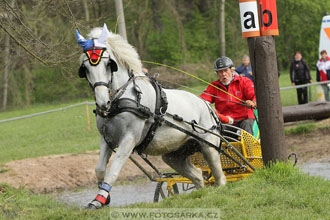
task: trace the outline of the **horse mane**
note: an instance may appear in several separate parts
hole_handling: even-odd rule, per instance
[[[111,50],[113,54],[118,62],[124,66],[128,69],[132,70],[134,75],[137,76],[142,76],[144,75],[142,71],[142,64],[139,56],[135,48],[131,45],[118,34],[115,34],[111,32],[110,31],[107,40],[108,45],[107,50]],[[102,29],[103,28],[94,28],[88,35],[88,37],[93,38],[97,38],[101,35]]]

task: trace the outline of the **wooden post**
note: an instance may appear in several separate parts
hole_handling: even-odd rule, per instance
[[[115,0],[116,14],[118,18],[119,16],[118,25],[118,31],[121,36],[126,40],[127,40],[126,27],[125,22],[125,18],[124,13],[122,0]]]
[[[287,150],[284,143],[284,126],[282,110],[282,105],[280,97],[280,93],[278,79],[278,72],[274,36],[263,36],[261,37],[254,37],[248,38],[248,42],[249,50],[255,83],[255,87],[258,109],[259,121],[259,125],[261,141],[263,160],[266,165],[269,165],[269,162],[278,160],[285,161],[287,157]]]
[[[225,0],[220,0],[220,5],[219,26],[219,30],[220,46],[220,54],[221,56],[225,56],[226,54],[226,49],[225,32]]]
[[[91,131],[90,122],[89,111],[88,102],[86,102],[86,110],[87,124],[88,131]]]

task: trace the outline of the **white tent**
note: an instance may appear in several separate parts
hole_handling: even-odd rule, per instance
[[[326,50],[329,56],[330,52],[330,15],[329,15],[322,17],[322,21],[320,33],[319,51],[319,56],[320,58],[320,53],[322,50]]]

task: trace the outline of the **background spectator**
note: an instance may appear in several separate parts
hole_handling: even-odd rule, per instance
[[[290,72],[290,77],[292,85],[292,86],[305,84],[310,83],[312,83],[312,81],[309,68],[307,64],[302,58],[302,54],[300,51],[296,51],[295,53],[293,62],[291,63]],[[300,104],[304,104],[308,102],[308,96],[307,87],[302,87],[304,88],[298,88],[297,91],[298,103]]]
[[[316,70],[317,81],[320,82],[321,80],[321,82],[325,81],[330,80],[330,59],[327,55],[327,51],[325,50],[323,50],[320,52],[321,56],[320,60],[318,60],[316,67],[317,67]],[[326,83],[321,85],[323,89],[326,101],[329,101],[329,88],[327,84]]]
[[[247,77],[253,82],[252,68],[250,63],[250,59],[249,56],[245,55],[244,55],[242,59],[242,64],[238,67],[237,67],[235,71],[241,76]]]

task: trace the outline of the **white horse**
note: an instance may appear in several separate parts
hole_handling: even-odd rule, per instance
[[[97,110],[97,126],[101,135],[100,152],[98,163],[95,171],[99,184],[99,190],[97,196],[87,207],[92,208],[100,208],[109,203],[111,187],[116,180],[123,166],[135,148],[143,139],[146,130],[154,120],[154,117],[141,117],[129,111],[124,111],[112,116],[108,115],[114,100],[117,96],[121,98],[137,100],[137,89],[141,95],[139,103],[150,109],[151,113],[155,111],[156,92],[148,77],[142,71],[142,65],[136,50],[119,35],[109,32],[105,24],[103,28],[94,28],[89,35],[90,40],[86,39],[76,30],[78,44],[83,47],[84,52],[80,58],[81,66],[79,70],[80,77],[86,77],[95,94]],[[199,149],[208,163],[214,177],[216,185],[223,185],[227,182],[221,166],[219,152],[215,149],[176,129],[163,124],[157,130],[148,147],[141,153],[149,155],[162,155],[163,160],[171,167],[183,176],[189,178],[198,189],[204,186],[202,172],[191,164],[187,151],[180,149],[188,149],[197,143]],[[209,106],[200,98],[188,92],[179,90],[164,89],[168,102],[167,113],[180,115],[187,121],[195,120],[201,126],[209,128],[217,123],[210,113]],[[208,134],[201,134],[196,132],[195,134],[214,145],[219,146],[220,140],[216,136]],[[192,128],[165,115],[165,119],[189,131],[194,132]],[[117,149],[108,171],[105,169],[115,146]],[[129,83],[130,79],[130,72],[134,78],[134,82]],[[108,147],[109,141],[113,145]]]

